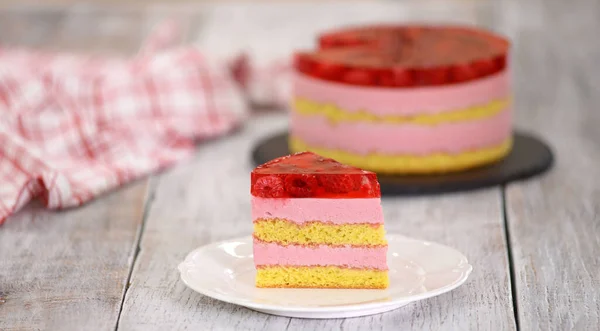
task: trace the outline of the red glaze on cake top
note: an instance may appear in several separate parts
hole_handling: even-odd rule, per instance
[[[272,160],[255,168],[251,174],[251,192],[253,196],[267,198],[371,198],[380,197],[380,187],[375,173],[342,164],[332,159],[322,157],[311,152],[302,152]]]
[[[413,87],[443,85],[463,82],[491,75],[505,69],[509,43],[506,39],[490,32],[470,27],[448,26],[372,26],[344,29],[322,34],[319,38],[319,49],[313,52],[296,53],[295,66],[297,70],[312,77],[354,85],[389,87]]]

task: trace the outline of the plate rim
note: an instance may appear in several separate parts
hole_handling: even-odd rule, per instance
[[[461,257],[461,277],[452,283],[432,291],[428,291],[405,298],[392,299],[388,301],[352,304],[348,305],[332,306],[323,307],[315,306],[293,306],[259,303],[245,299],[238,299],[234,296],[226,295],[204,288],[200,289],[193,286],[186,278],[187,267],[192,256],[214,247],[231,242],[252,242],[252,236],[246,236],[228,239],[210,243],[196,248],[189,252],[186,256],[183,261],[178,264],[177,268],[180,274],[181,281],[189,288],[196,292],[220,301],[245,307],[252,309],[258,309],[285,312],[304,312],[306,313],[318,311],[337,312],[352,311],[387,306],[401,305],[426,299],[440,295],[451,291],[457,288],[466,282],[473,270],[473,266],[468,261],[465,255],[456,249],[446,245],[431,241],[414,238],[399,234],[386,234],[387,240],[407,240],[419,242],[424,244],[433,245],[452,251]]]

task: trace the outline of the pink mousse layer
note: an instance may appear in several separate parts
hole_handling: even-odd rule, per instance
[[[252,217],[254,221],[263,218],[281,218],[296,223],[300,224],[311,221],[318,221],[336,224],[356,224],[360,223],[383,224],[384,220],[379,198],[333,199],[306,198],[298,199],[280,199],[252,197]]]
[[[371,113],[379,115],[407,115],[439,113],[458,110],[476,105],[487,104],[492,100],[506,98],[510,93],[510,85],[509,76],[506,70],[493,75],[474,81],[444,86],[436,86],[417,88],[393,88],[371,87],[360,87],[316,79],[300,73],[296,73],[293,78],[294,96],[304,98],[316,102],[334,104],[343,109],[349,111],[367,110]]]
[[[471,150],[484,148],[500,144],[511,135],[511,110],[507,109],[491,117],[477,120],[453,123],[447,123],[434,126],[407,124],[395,124],[364,122],[345,122],[332,124],[323,116],[305,116],[293,112],[290,127],[291,134],[311,146],[332,149],[338,149],[359,154],[367,154],[375,152],[386,154],[400,155],[404,154],[417,155],[425,155],[433,153],[444,153],[455,154]]]
[[[351,268],[357,268],[385,270],[389,269],[386,262],[387,246],[377,247],[363,247],[341,246],[336,247],[324,245],[314,246],[291,245],[283,246],[273,243],[267,243],[255,240],[253,245],[254,253],[254,262],[256,266],[267,265],[308,266],[324,266],[328,265],[343,266]]]

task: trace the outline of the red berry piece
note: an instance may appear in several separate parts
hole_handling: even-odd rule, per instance
[[[284,184],[282,179],[276,176],[264,176],[259,178],[253,186],[252,193],[256,196],[268,198],[279,198],[285,196],[285,191]]]
[[[406,87],[413,86],[414,84],[414,79],[413,74],[410,70],[402,69],[394,69],[394,85],[400,87]]]
[[[377,179],[376,175],[371,173],[372,174],[367,174],[363,176],[362,175],[360,189],[362,192],[368,196],[379,197],[381,196],[380,187],[380,185]]]
[[[341,80],[341,78],[344,72],[344,66],[335,64],[320,62],[315,65],[315,67],[313,71],[313,75],[317,77],[329,80],[337,81]]]
[[[317,180],[315,176],[310,174],[290,174],[285,177],[285,189],[288,194],[294,197],[307,197],[314,196],[316,193],[318,185]]]
[[[365,44],[365,40],[359,37],[361,36],[351,35],[346,35],[348,36],[344,36],[343,41],[342,39],[343,46],[347,47],[350,46],[360,46],[364,44]]]
[[[394,73],[390,70],[382,70],[378,73],[377,78],[377,83],[379,86],[390,87],[396,86],[395,85]]]
[[[328,192],[335,193],[346,193],[360,189],[362,182],[361,176],[344,174],[339,175],[322,175],[318,177],[319,184]]]
[[[355,46],[359,46],[364,45],[370,42],[371,40],[363,38],[363,36],[359,33],[357,34],[352,32],[348,33],[344,32],[333,32],[329,33],[323,34],[318,37],[318,45],[321,50],[325,49],[346,47]]]
[[[431,68],[420,70],[417,73],[416,79],[419,85],[440,85],[444,84],[448,81],[449,75],[449,69],[442,67],[438,68]]]
[[[477,73],[472,66],[466,65],[456,65],[458,66],[454,66],[451,70],[452,81],[457,82],[462,82],[467,81],[473,79],[477,77]]]
[[[295,66],[298,71],[303,73],[310,74],[314,69],[315,65],[313,60],[308,55],[300,53],[296,54],[295,55]]]
[[[404,35],[405,39],[410,40],[416,40],[420,35],[424,34],[424,29],[420,27],[415,26],[413,27],[409,26],[407,27],[391,29],[395,30]]]
[[[499,56],[495,59],[496,67],[499,69],[497,70],[502,70],[506,68],[506,56],[502,55],[504,56]]]
[[[355,70],[351,70],[345,73],[342,78],[342,81],[350,84],[357,85],[370,86],[374,85],[376,81],[375,76],[372,72],[366,70],[356,69]]]
[[[489,75],[495,72],[496,71],[496,67],[495,63],[493,59],[485,59],[483,60],[478,60],[474,62],[472,66],[477,73],[479,77],[481,77]]]
[[[336,35],[322,35],[319,39],[319,47],[322,49],[332,48],[337,46],[340,44],[338,39]]]

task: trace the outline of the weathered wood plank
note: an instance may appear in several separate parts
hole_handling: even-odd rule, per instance
[[[1,47],[9,47],[13,46],[42,48],[48,44],[48,40],[54,38],[57,34],[60,28],[60,24],[66,15],[65,10],[56,9],[40,11],[34,11],[22,9],[15,9],[11,10],[0,10],[0,43]]]
[[[143,23],[144,12],[140,8],[130,7],[121,7],[105,8],[101,6],[87,5],[79,5],[71,7],[59,7],[37,8],[32,6],[24,7],[17,6],[6,9],[0,11],[0,42],[2,46],[33,47],[40,49],[63,51],[81,51],[94,54],[127,55],[134,54],[139,48],[147,30]]]
[[[506,207],[515,273],[519,321],[522,330],[598,330],[600,326],[600,200],[600,114],[597,109],[600,104],[600,48],[597,40],[600,27],[600,3],[592,1],[580,1],[576,4],[550,0],[544,10],[536,12],[540,25],[532,26],[528,23],[529,11],[516,16],[515,78],[517,85],[516,107],[519,126],[537,133],[552,145],[557,159],[555,168],[541,179],[509,185],[506,190]]]
[[[144,15],[142,10],[130,7],[114,8],[82,4],[71,7],[65,11],[69,13],[62,22],[60,32],[55,39],[51,41],[52,49],[58,50],[79,51],[84,50],[89,53],[111,55],[133,55],[138,51],[147,32],[143,23]]]
[[[33,330],[37,329],[60,330],[109,330],[115,327],[139,236],[147,191],[146,181],[142,180],[121,190],[108,194],[81,208],[60,212],[48,211],[38,204],[34,204],[10,218],[0,228],[0,330]],[[0,41],[5,45],[52,49],[63,48],[92,52],[99,50],[128,51],[122,47],[123,40],[131,41],[140,38],[123,27],[118,28],[119,38],[113,38],[116,33],[107,33],[105,28],[115,22],[106,16],[91,20],[75,18],[78,14],[60,9],[44,11],[17,9],[0,12]],[[89,46],[97,39],[106,41],[95,48]],[[121,41],[113,44],[109,40]]]
[[[284,330],[289,320],[261,314],[210,299],[187,289],[179,279],[177,266],[189,251],[206,243],[249,234],[252,230],[252,225],[248,218],[250,207],[248,193],[250,161],[248,156],[252,143],[260,136],[284,125],[284,121],[258,120],[241,132],[231,137],[215,141],[200,147],[194,160],[178,166],[159,177],[152,205],[149,210],[144,232],[140,245],[141,249],[131,279],[131,285],[126,296],[119,326],[122,330],[181,329],[187,328],[200,330],[223,329],[237,325],[242,329],[262,329],[265,324],[271,329]]]
[[[59,330],[108,329],[113,328],[116,322],[142,218],[147,185],[142,181],[122,190],[108,195],[80,208],[62,212],[53,212],[45,210],[38,204],[28,207],[6,221],[0,230],[0,330],[23,330],[46,329]]]

